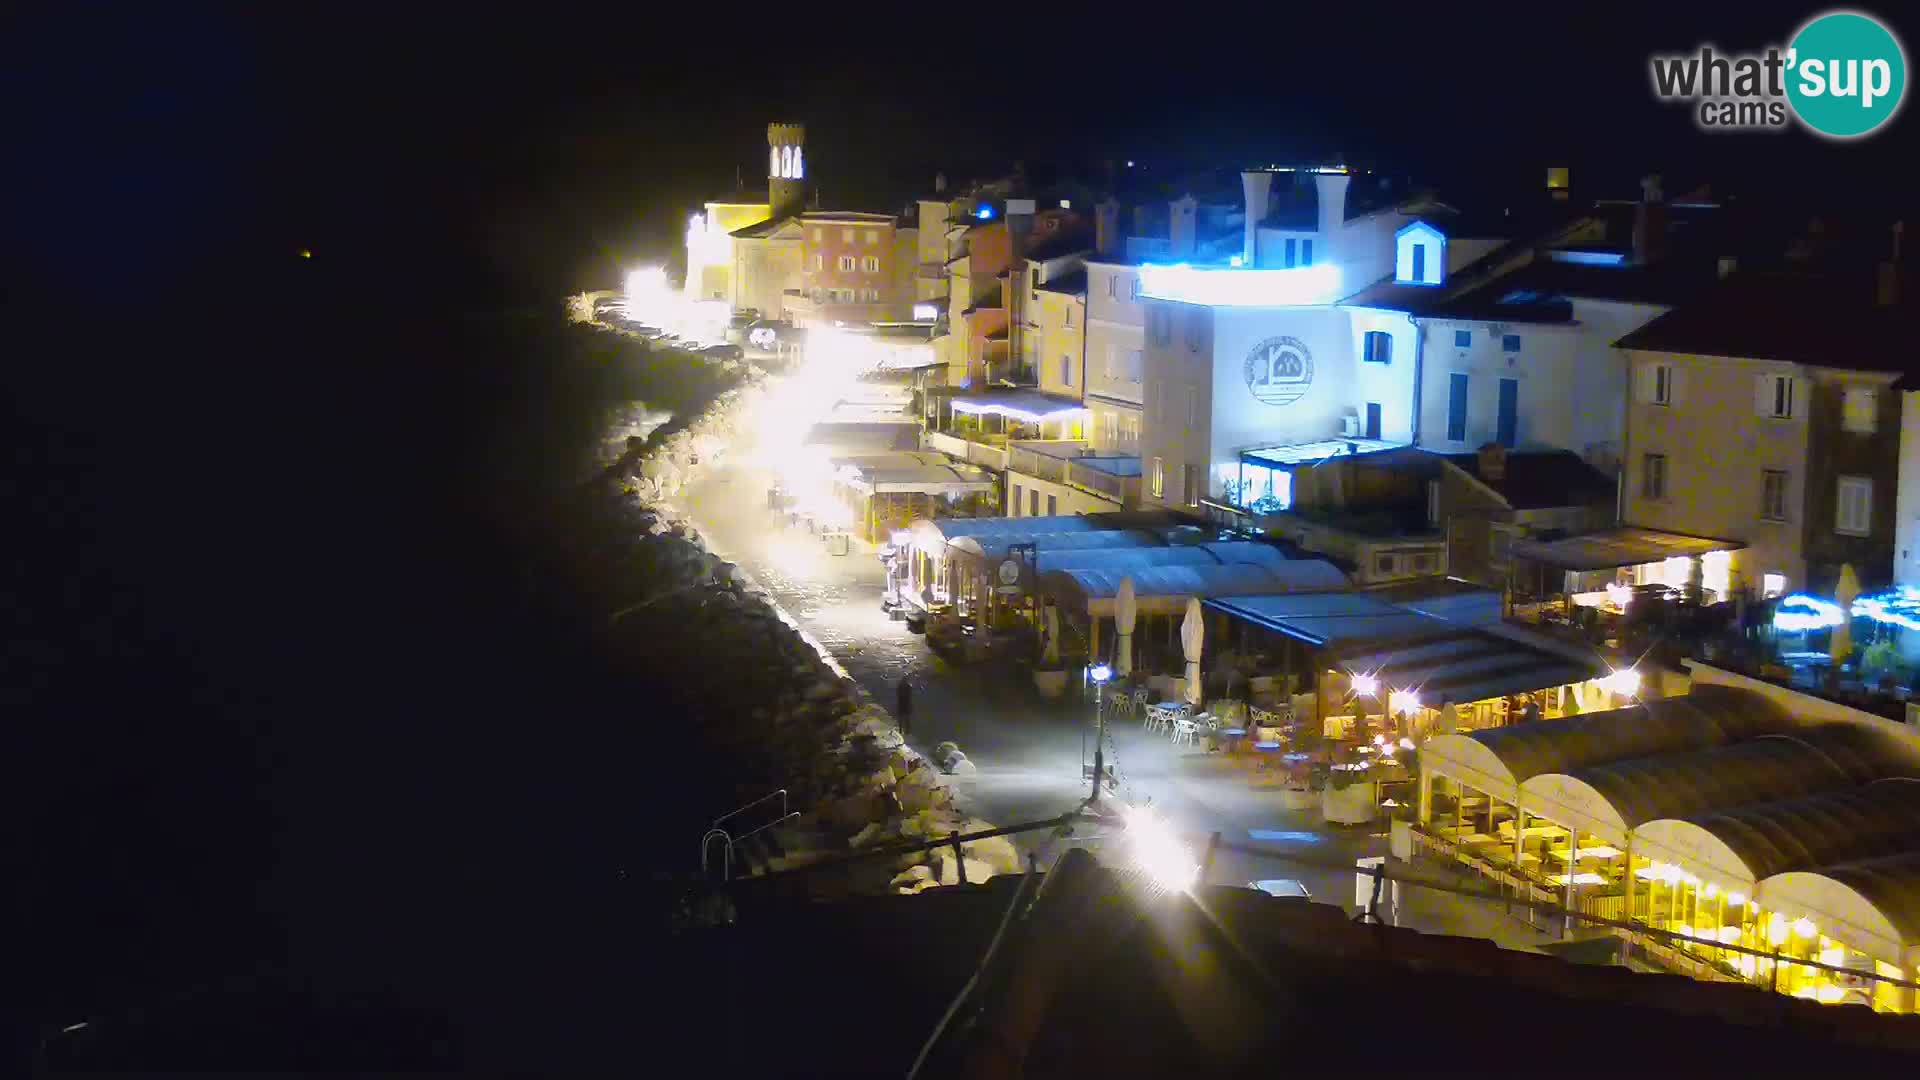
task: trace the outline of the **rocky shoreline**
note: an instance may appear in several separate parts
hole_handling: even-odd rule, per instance
[[[737,566],[711,554],[691,521],[666,504],[703,469],[724,458],[738,420],[770,390],[769,379],[749,363],[714,361],[728,385],[642,438],[635,438],[579,492],[582,530],[573,537],[575,554],[634,590],[608,598],[607,642],[614,650],[642,649],[655,664],[665,652],[683,680],[676,690],[703,743],[702,767],[727,772],[720,778],[741,805],[783,787],[800,819],[779,830],[759,869],[779,869],[827,860],[870,846],[993,828],[955,809],[952,790],[940,768],[905,744],[890,713],[836,666],[764,589]],[[950,848],[854,864],[846,871],[802,876],[816,892],[910,892],[962,880]],[[997,838],[966,844],[964,881],[974,883],[1021,868],[1012,843]]]

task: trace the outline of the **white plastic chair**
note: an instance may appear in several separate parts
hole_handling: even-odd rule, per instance
[[[1196,745],[1200,726],[1196,721],[1182,717],[1174,720],[1172,726],[1172,740],[1175,745],[1185,744]]]
[[[1118,692],[1107,698],[1105,707],[1111,716],[1132,716],[1134,709],[1132,698],[1126,692]]]

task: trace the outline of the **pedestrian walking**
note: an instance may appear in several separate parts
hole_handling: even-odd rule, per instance
[[[913,689],[907,678],[903,677],[898,682],[896,688],[896,712],[897,722],[903,738],[909,735],[910,731],[913,703]]]

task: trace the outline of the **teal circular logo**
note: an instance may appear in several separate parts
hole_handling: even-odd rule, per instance
[[[1881,127],[1897,113],[1905,91],[1905,68],[1903,48],[1889,29],[1872,17],[1853,12],[1831,12],[1809,21],[1790,42],[1786,94],[1798,118],[1814,132],[1833,138],[1861,137]]]

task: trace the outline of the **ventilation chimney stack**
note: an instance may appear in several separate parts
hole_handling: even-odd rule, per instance
[[[1316,173],[1314,177],[1316,190],[1317,216],[1319,238],[1316,243],[1315,263],[1336,262],[1344,254],[1339,251],[1339,240],[1346,218],[1346,205],[1351,176],[1344,171]]]
[[[943,195],[946,193],[948,182],[944,172],[938,172],[934,179],[934,192],[939,195]]]
[[[1477,453],[1477,464],[1481,479],[1489,483],[1501,483],[1505,480],[1508,450],[1499,443],[1490,443],[1481,447]]]
[[[1169,236],[1172,258],[1176,261],[1186,261],[1192,259],[1197,248],[1197,201],[1190,193],[1169,203]]]
[[[1652,173],[1641,180],[1642,198],[1635,211],[1632,245],[1634,259],[1637,264],[1645,265],[1656,260],[1664,254],[1667,222],[1667,209],[1661,187],[1661,176]]]
[[[1117,200],[1109,198],[1095,205],[1095,242],[1097,254],[1104,258],[1110,258],[1118,254],[1119,243],[1121,205]]]
[[[1244,171],[1242,176],[1246,215],[1242,257],[1242,265],[1250,268],[1258,266],[1258,226],[1267,216],[1271,207],[1270,196],[1273,173],[1266,171]]]

